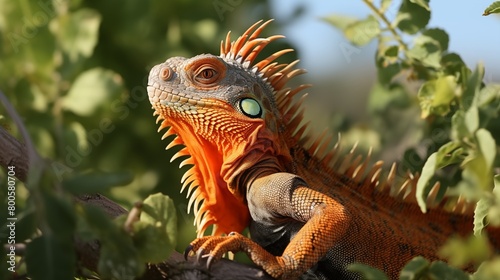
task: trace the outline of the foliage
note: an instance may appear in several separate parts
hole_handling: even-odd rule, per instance
[[[500,166],[498,154],[499,133],[500,84],[484,84],[484,67],[480,64],[473,70],[468,68],[458,54],[448,51],[449,36],[444,30],[427,26],[431,13],[428,1],[403,0],[393,19],[388,19],[388,10],[394,4],[389,0],[381,1],[378,7],[371,0],[362,0],[373,12],[366,19],[356,19],[342,15],[332,15],[324,19],[341,30],[351,43],[358,46],[365,45],[377,38],[378,44],[375,60],[378,71],[378,82],[373,91],[380,101],[371,103],[373,118],[385,121],[385,113],[399,106],[402,111],[409,110],[409,103],[419,107],[422,119],[426,120],[426,126],[421,132],[422,140],[429,139],[436,143],[428,146],[424,155],[416,155],[415,149],[408,150],[406,154],[423,160],[406,159],[405,165],[411,170],[422,170],[417,186],[417,200],[424,213],[428,207],[426,200],[435,182],[439,180],[449,184],[441,184],[438,192],[438,199],[443,199],[444,193],[450,205],[455,205],[458,198],[476,203],[474,235],[467,241],[452,239],[442,249],[441,253],[456,265],[463,267],[470,263],[478,264],[484,261],[481,271],[482,275],[496,275],[491,264],[498,262],[498,257],[491,257],[489,246],[483,239],[483,229],[487,224],[500,225],[500,196],[495,168]],[[469,279],[465,274],[440,262],[431,263],[418,257],[407,265],[401,273],[401,279]],[[372,270],[360,266],[353,269],[363,272],[366,279],[372,279]],[[484,14],[497,13],[500,5],[496,2],[487,8]],[[405,92],[407,102],[389,102],[390,99],[397,100],[405,99],[401,92]],[[411,85],[417,85],[418,90],[412,90]],[[433,135],[442,135],[437,139],[433,139]]]
[[[0,211],[0,240],[2,245],[9,243],[8,217],[15,217],[15,243],[28,243],[24,256],[16,258],[16,275],[26,275],[35,279],[71,279],[80,268],[73,247],[74,237],[85,240],[100,239],[102,248],[98,274],[103,278],[130,279],[144,271],[146,261],[153,263],[167,258],[179,241],[181,250],[196,236],[191,217],[186,215],[186,204],[177,187],[181,174],[175,166],[170,167],[165,164],[171,152],[160,153],[165,146],[158,134],[145,88],[150,67],[172,56],[191,56],[205,52],[218,53],[218,44],[230,27],[236,33],[258,19],[249,17],[244,21],[239,20],[242,14],[256,8],[255,17],[270,18],[258,7],[267,4],[264,0],[249,4],[242,1],[154,1],[42,0],[0,0],[0,90],[5,93],[10,104],[0,105],[0,126],[11,134],[22,139],[37,152],[30,154],[32,164],[28,181],[24,183],[15,179],[15,170],[0,170],[0,194],[2,209],[8,209],[8,183],[15,182],[15,212]],[[130,221],[125,216],[112,220],[97,208],[74,203],[73,195],[96,193],[102,193],[130,209],[139,200],[141,207],[137,218]],[[5,254],[0,258],[1,279],[10,279],[7,260]],[[16,110],[21,117],[22,122],[16,122],[14,116],[6,112],[7,106]],[[168,196],[150,193],[164,193],[181,202],[175,208]],[[177,222],[176,212],[183,214]]]
[[[18,274],[26,273],[34,279],[67,279],[74,276],[78,268],[72,244],[74,236],[86,240],[101,239],[102,251],[99,273],[101,277],[123,279],[141,274],[144,263],[161,261],[179,243],[181,250],[195,235],[191,217],[186,215],[186,204],[179,193],[180,170],[165,163],[173,151],[159,153],[165,145],[157,134],[145,88],[148,72],[152,65],[172,56],[190,56],[201,53],[217,53],[220,40],[229,29],[235,34],[261,18],[269,18],[267,1],[198,1],[40,0],[0,0],[0,87],[22,118],[22,125],[0,107],[0,125],[19,138],[24,126],[38,155],[34,155],[29,181],[25,184],[16,180],[16,243],[30,240],[21,266],[16,268]],[[424,139],[432,139],[433,145],[425,146],[425,153],[407,150],[405,168],[420,170],[425,166],[420,185],[420,197],[424,198],[435,180],[450,182],[450,195],[460,194],[479,201],[476,213],[476,231],[480,232],[487,223],[500,223],[500,184],[492,167],[498,167],[498,108],[500,85],[482,83],[484,70],[480,64],[471,72],[458,55],[447,51],[449,37],[444,30],[427,27],[431,11],[426,0],[403,1],[394,20],[390,20],[384,15],[393,4],[391,0],[382,0],[378,8],[370,1],[364,1],[374,12],[363,20],[342,16],[333,16],[326,19],[339,28],[354,45],[363,46],[377,38],[379,43],[375,62],[378,69],[378,83],[373,87],[369,110],[376,126],[391,127],[394,110],[409,111],[417,105],[428,125],[416,133]],[[133,215],[112,220],[97,208],[74,203],[72,195],[101,192],[133,211]],[[462,277],[460,272],[445,265],[416,259],[405,268],[404,273],[410,279],[446,274]],[[474,279],[494,279],[499,275],[499,257],[483,261]],[[442,254],[468,253],[474,241],[455,240],[446,246]],[[0,239],[3,245],[8,242],[7,212],[0,210]],[[352,265],[353,269],[372,279],[381,279],[382,272],[359,265]],[[2,209],[7,209],[8,181],[2,179],[0,186]],[[272,44],[264,55],[290,46],[285,41]],[[7,279],[7,262],[3,258],[0,265],[2,279]],[[484,15],[498,13],[498,1],[485,10]],[[165,193],[179,203],[175,207],[167,196],[152,193]],[[412,93],[411,86],[416,82],[421,90]],[[7,177],[10,170],[0,170],[1,178]],[[382,136],[387,143],[392,135],[385,132]],[[443,176],[443,167],[454,176]]]

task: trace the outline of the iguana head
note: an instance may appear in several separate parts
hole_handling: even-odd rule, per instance
[[[294,89],[284,87],[289,79],[303,72],[303,70],[293,68],[296,62],[289,64],[279,64],[273,61],[278,57],[292,50],[280,51],[263,60],[256,61],[256,57],[265,46],[272,41],[284,37],[279,35],[266,38],[257,38],[262,30],[270,21],[263,23],[259,21],[251,27],[233,43],[228,32],[225,42],[221,42],[221,56],[205,54],[191,58],[173,57],[158,65],[154,66],[150,73],[148,84],[149,99],[161,124],[159,129],[168,128],[164,138],[175,134],[167,149],[177,145],[184,146],[172,159],[183,156],[189,156],[180,165],[193,165],[182,177],[183,189],[188,187],[189,204],[188,209],[193,205],[198,232],[200,236],[210,224],[214,225],[214,234],[227,233],[231,231],[240,231],[248,225],[249,215],[245,200],[245,188],[239,180],[245,171],[269,159],[277,161],[278,165],[290,158],[289,150],[286,139],[292,137],[303,116],[290,99],[305,86]]]

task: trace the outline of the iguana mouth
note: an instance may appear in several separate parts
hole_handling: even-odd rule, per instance
[[[187,208],[188,213],[193,209],[198,236],[202,236],[209,226],[213,224],[212,234],[218,235],[232,231],[241,231],[247,226],[249,218],[248,210],[241,197],[234,196],[230,191],[226,183],[221,177],[222,157],[219,152],[216,144],[200,136],[192,124],[203,117],[205,102],[195,97],[188,97],[165,86],[161,86],[158,81],[159,69],[165,66],[161,64],[154,67],[158,70],[152,71],[147,88],[149,99],[157,116],[157,121],[160,125],[158,131],[166,129],[162,139],[169,138],[170,142],[166,148],[168,150],[178,146],[182,147],[171,157],[171,162],[182,157],[179,167],[190,166],[183,175],[181,181],[181,192],[186,190],[189,200]]]

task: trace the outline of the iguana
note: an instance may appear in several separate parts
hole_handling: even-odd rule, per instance
[[[360,276],[347,270],[346,265],[356,262],[368,264],[384,271],[393,279],[398,277],[399,271],[412,258],[420,255],[432,260],[439,259],[435,252],[452,234],[470,234],[473,225],[471,215],[461,214],[468,204],[458,203],[454,212],[447,212],[438,207],[423,214],[408,193],[412,193],[417,178],[410,175],[397,186],[393,186],[397,176],[395,164],[382,180],[382,161],[369,165],[370,154],[363,159],[352,152],[341,158],[337,149],[328,151],[331,139],[323,135],[314,140],[305,132],[307,125],[303,125],[302,99],[293,98],[309,85],[288,88],[288,81],[305,70],[294,68],[297,63],[283,64],[275,62],[276,58],[293,50],[287,48],[259,61],[257,57],[267,44],[285,36],[277,35],[264,38],[258,37],[269,22],[258,21],[235,41],[231,43],[230,32],[221,44],[220,55],[202,54],[191,58],[173,57],[153,67],[149,75],[148,88],[149,99],[162,129],[169,128],[162,138],[175,135],[166,149],[179,145],[183,147],[171,159],[185,157],[180,166],[193,165],[181,178],[182,190],[187,189],[189,200],[188,210],[193,207],[198,236],[186,251],[195,251],[198,257],[208,257],[208,265],[229,251],[243,251],[258,265],[276,279],[295,279],[309,269],[322,279],[356,279]],[[496,248],[500,248],[500,231],[490,231],[490,238]],[[211,224],[213,228],[212,236],[202,236]],[[251,240],[240,233],[248,226]],[[436,185],[431,192],[431,197],[440,186]],[[391,188],[400,194],[390,196]]]

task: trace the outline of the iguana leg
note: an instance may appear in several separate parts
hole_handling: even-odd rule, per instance
[[[208,257],[207,264],[209,268],[212,262],[221,258],[226,252],[245,252],[252,260],[255,264],[261,267],[274,278],[279,278],[283,273],[282,269],[283,265],[280,261],[280,258],[272,255],[255,242],[244,236],[239,233],[231,232],[228,236],[207,236],[198,238],[191,243],[186,252],[195,251],[198,258],[204,257]]]
[[[329,249],[333,247],[338,240],[342,238],[349,225],[350,219],[349,215],[342,205],[330,197],[307,187],[306,183],[296,175],[285,173],[276,173],[262,177],[253,181],[248,191],[247,196],[250,212],[254,220],[268,226],[270,233],[273,226],[280,227],[283,223],[288,224],[290,218],[298,222],[305,223],[289,243],[281,256],[273,256],[256,243],[241,235],[234,233],[228,236],[218,237],[203,237],[191,243],[192,248],[200,256],[206,253],[210,261],[218,259],[225,253],[229,251],[242,251],[247,253],[254,263],[260,266],[273,277],[287,279],[299,276],[321,259]]]

